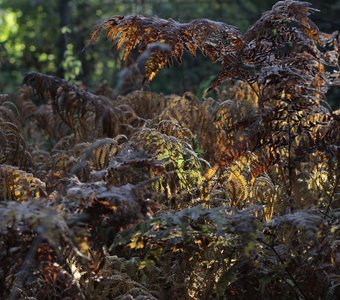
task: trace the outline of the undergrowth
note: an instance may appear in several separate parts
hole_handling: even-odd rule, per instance
[[[243,35],[233,26],[207,20],[197,20],[184,24],[169,20],[137,16],[115,17],[100,23],[91,37],[93,43],[107,29],[106,37],[117,43],[118,48],[124,47],[124,60],[136,46],[142,53],[137,63],[146,86],[161,68],[181,59],[185,49],[194,55],[198,49],[223,66],[210,88],[216,96],[198,99],[190,92],[181,95],[162,95],[140,90],[110,99],[111,91],[102,86],[94,94],[53,76],[36,73],[28,73],[18,94],[0,96],[0,298],[19,299],[338,299],[340,294],[339,166],[340,128],[340,113],[329,108],[325,101],[325,94],[333,86],[339,86],[339,35],[321,33],[308,16],[314,10],[305,2],[283,1],[278,3]],[[227,79],[230,88],[217,88]]]

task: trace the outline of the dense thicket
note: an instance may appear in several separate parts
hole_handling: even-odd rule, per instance
[[[260,17],[262,12],[275,4],[276,0],[239,1],[235,0],[222,1],[218,0],[186,0],[117,0],[113,3],[107,0],[51,0],[37,1],[15,0],[1,0],[0,5],[0,45],[1,53],[0,92],[12,92],[22,81],[23,74],[29,70],[63,77],[74,82],[93,88],[105,79],[117,95],[140,87],[137,82],[126,91],[120,89],[120,72],[122,68],[129,67],[138,57],[132,54],[126,62],[121,63],[120,56],[116,53],[112,54],[111,46],[96,47],[94,51],[88,51],[86,55],[82,55],[82,50],[88,40],[88,33],[100,18],[106,18],[117,15],[141,14],[147,16],[157,16],[164,19],[171,18],[185,22],[189,22],[194,18],[208,18],[212,20],[221,21],[237,26],[243,32]],[[181,94],[186,91],[191,90],[200,98],[204,89],[210,83],[212,76],[218,72],[218,67],[202,57],[199,53],[195,59],[191,59],[189,55],[184,55],[182,66],[175,65],[175,70],[164,69],[154,81],[150,89],[157,92]],[[322,31],[331,32],[340,29],[340,21],[338,17],[340,13],[339,0],[312,0],[313,7],[322,10],[313,15],[313,19]],[[334,109],[339,108],[339,89],[333,89],[328,96],[328,100]],[[124,69],[125,81],[128,74]]]
[[[30,299],[337,299],[340,294],[340,228],[339,181],[340,113],[327,107],[325,95],[332,87],[339,86],[339,35],[321,33],[308,16],[314,10],[305,2],[283,1],[278,3],[243,34],[231,26],[207,20],[199,20],[184,24],[169,20],[136,16],[112,18],[100,23],[92,35],[93,42],[106,30],[106,36],[123,48],[127,57],[132,47],[140,51],[139,61],[143,68],[137,66],[147,85],[159,70],[175,60],[180,61],[184,50],[193,54],[198,50],[223,66],[210,88],[216,96],[199,99],[190,91],[182,95],[165,95],[144,91],[135,91],[123,96],[113,97],[113,90],[102,84],[92,93],[59,77],[33,72],[26,75],[20,93],[0,96],[0,298]],[[123,81],[122,88],[130,85]]]

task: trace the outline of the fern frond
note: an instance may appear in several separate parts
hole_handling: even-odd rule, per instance
[[[166,192],[168,197],[170,198],[183,189],[194,189],[202,180],[201,170],[202,168],[201,163],[196,154],[189,143],[184,140],[178,139],[173,136],[169,136],[154,129],[145,128],[135,134],[131,139],[139,146],[146,150],[146,152],[154,156],[157,160],[161,161],[167,172],[167,174],[161,178],[154,184],[155,190],[159,191]]]
[[[25,201],[31,198],[38,198],[46,196],[46,190],[45,183],[31,174],[12,166],[0,164],[0,200],[15,200],[19,202]]]
[[[26,149],[26,144],[21,134],[19,127],[19,123],[17,118],[12,111],[8,106],[13,106],[14,109],[17,110],[15,106],[10,102],[6,102],[0,105],[0,164],[10,164],[18,166],[27,166],[30,161],[30,156]]]
[[[141,52],[147,50],[149,44],[149,58],[146,59],[144,76],[146,80],[152,80],[159,71],[166,66],[172,65],[174,59],[179,63],[181,63],[184,51],[189,51],[190,54],[195,57],[197,49],[205,55],[209,57],[213,63],[223,57],[231,62],[235,62],[243,45],[241,34],[237,28],[221,22],[217,22],[206,19],[198,19],[194,20],[189,23],[180,23],[170,19],[166,20],[155,17],[133,16],[117,16],[104,21],[91,33],[91,42],[93,43],[97,41],[101,33],[107,29],[105,37],[115,43],[118,50],[124,46],[123,60],[126,60],[132,49],[138,48]]]
[[[195,57],[197,49],[210,58],[213,63],[218,61],[222,64],[222,68],[208,90],[217,87],[227,80],[234,78],[238,78],[250,83],[256,82],[257,73],[260,66],[288,57],[293,57],[298,53],[307,52],[316,58],[323,56],[316,46],[322,45],[320,33],[316,25],[310,20],[309,15],[313,10],[308,2],[293,1],[289,0],[276,3],[271,10],[263,14],[262,18],[258,21],[243,35],[234,27],[221,22],[216,22],[206,19],[197,19],[187,23],[180,23],[170,19],[166,20],[155,17],[133,16],[118,16],[105,20],[98,25],[91,35],[91,43],[96,42],[103,31],[107,31],[105,37],[115,43],[118,50],[124,46],[123,60],[127,59],[132,49],[138,48],[141,52],[145,51],[143,61],[145,65],[145,80],[151,81],[162,68],[172,65],[174,59],[180,64],[185,50]]]
[[[97,137],[106,136],[113,137],[122,134],[130,133],[135,126],[141,126],[142,121],[128,105],[120,105],[114,106],[108,98],[95,95],[76,86],[72,85],[61,79],[56,77],[38,73],[30,73],[25,77],[24,82],[28,85],[37,93],[39,97],[43,98],[47,97],[52,99],[52,103],[53,112],[57,114],[66,125],[73,130],[77,138],[83,140],[91,140]]]

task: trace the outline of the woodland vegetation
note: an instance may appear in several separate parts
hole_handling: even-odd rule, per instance
[[[106,83],[88,89],[92,76],[77,83],[77,65],[90,68],[92,64],[79,62],[69,53],[71,67],[64,62],[54,75],[29,70],[18,93],[0,94],[0,299],[125,299],[340,299],[340,190],[340,111],[332,109],[327,100],[330,91],[340,86],[339,47],[339,32],[323,33],[311,19],[316,11],[309,3],[289,0],[278,2],[243,33],[238,28],[219,21],[196,19],[186,23],[173,20],[138,15],[116,16],[100,21],[92,32],[81,32],[89,37],[82,59],[88,55],[100,61],[99,53],[106,42],[123,61],[129,61],[118,77],[115,90]],[[214,80],[201,84],[202,92],[188,91],[180,95],[151,92],[152,81],[162,69],[185,62],[186,54],[221,66]],[[12,48],[7,46],[0,49],[3,54]],[[59,45],[68,50],[62,38]]]

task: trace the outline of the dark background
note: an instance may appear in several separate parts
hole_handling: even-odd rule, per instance
[[[237,26],[242,31],[246,31],[261,15],[264,11],[269,10],[276,1],[272,0],[259,0],[255,1],[245,0],[168,0],[19,0],[0,0],[0,93],[13,92],[21,83],[25,72],[36,71],[59,76],[76,83],[82,83],[91,89],[103,81],[107,81],[112,88],[116,87],[118,72],[127,62],[122,65],[118,55],[113,52],[111,43],[105,43],[104,39],[83,55],[82,50],[88,42],[89,34],[99,20],[117,15],[143,14],[149,16],[157,15],[162,18],[171,18],[184,22],[197,18],[207,18],[220,21]],[[199,95],[209,83],[219,69],[219,65],[212,65],[209,60],[199,55],[195,60],[186,55],[182,65],[161,71],[151,85],[151,90],[166,93],[181,93],[190,90]],[[340,29],[340,0],[324,0],[320,1],[311,1],[314,7],[322,12],[313,14],[312,18],[322,31],[331,32]],[[340,93],[338,88],[329,92],[328,98],[331,105],[335,109],[340,107]]]

